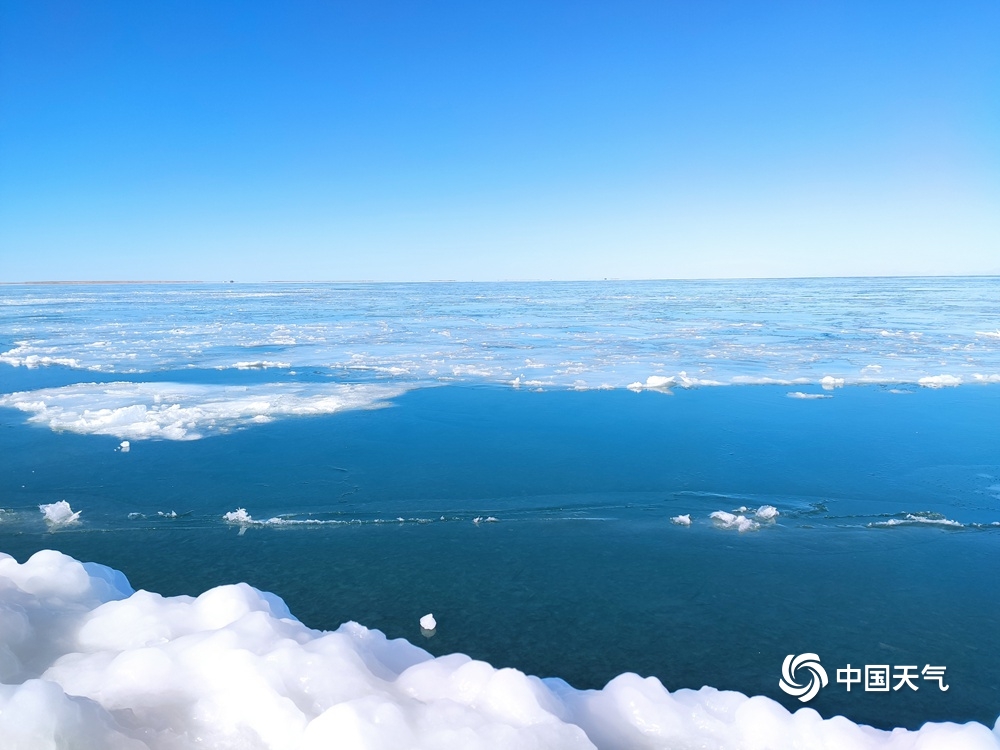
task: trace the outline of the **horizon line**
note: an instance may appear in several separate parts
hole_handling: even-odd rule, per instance
[[[972,274],[878,274],[854,275],[780,276],[747,276],[634,278],[620,277],[609,277],[566,279],[553,278],[505,279],[430,279],[414,280],[360,279],[278,279],[247,281],[216,279],[137,279],[52,280],[0,281],[0,286],[51,285],[56,286],[103,285],[158,285],[187,284],[446,284],[485,283],[593,283],[612,282],[616,283],[706,281],[782,281],[832,279],[931,279],[954,278],[1000,278],[999,272]]]

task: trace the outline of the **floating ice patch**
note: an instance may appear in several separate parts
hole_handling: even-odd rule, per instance
[[[749,531],[755,531],[760,528],[760,524],[756,521],[748,518],[742,514],[738,515],[722,511],[715,511],[710,514],[710,518],[719,526],[726,529],[736,529],[741,533]]]
[[[118,450],[123,453],[128,453],[130,450],[130,442],[126,440],[119,443]]]
[[[724,385],[722,381],[688,376],[687,372],[682,371],[675,375],[669,376],[654,375],[647,377],[645,383],[639,382],[630,383],[627,388],[633,391],[651,390],[655,391],[668,392],[674,387],[691,388],[699,386],[717,386]],[[602,387],[611,387],[603,383]]]
[[[227,369],[248,370],[279,369],[287,369],[291,367],[291,363],[285,362],[265,360],[258,360],[256,361],[242,361],[234,363],[231,365],[217,365],[215,369],[223,370]]]
[[[820,379],[820,384],[824,390],[833,390],[834,388],[843,387],[845,383],[845,379],[826,375]]]
[[[919,385],[930,388],[952,387],[962,385],[962,379],[957,376],[946,374],[941,375],[920,377],[917,381]]]
[[[43,515],[45,521],[49,526],[54,527],[65,526],[77,523],[81,514],[81,511],[74,512],[67,501],[62,500],[54,503],[39,505],[39,509]]]
[[[84,370],[84,365],[76,358],[61,356],[52,356],[59,350],[55,347],[39,349],[32,347],[29,342],[22,341],[15,347],[0,354],[0,362],[17,367],[23,366],[29,369],[56,365]],[[85,369],[100,370],[100,366],[92,365],[85,368]]]
[[[425,630],[432,631],[436,629],[437,623],[433,613],[428,613],[420,618],[419,623],[421,628]]]
[[[0,396],[0,406],[15,408],[30,414],[28,422],[44,424],[57,431],[110,435],[131,440],[151,439],[191,440],[252,424],[265,423],[276,418],[328,414],[344,410],[380,408],[405,391],[404,387],[387,385],[301,384],[287,383],[241,386],[116,382],[79,384]]]
[[[964,528],[964,524],[954,520],[949,519],[937,513],[917,513],[915,514],[906,514],[901,518],[893,518],[883,521],[873,522],[868,524],[869,527],[887,527],[921,525],[930,525],[949,528]]]
[[[741,748],[855,750],[940,748],[999,750],[1000,734],[981,724],[926,724],[917,731],[882,731],[855,724],[842,717],[826,720],[809,707],[791,713],[771,699],[709,688],[668,692],[657,679],[621,674],[600,690],[575,690],[560,679],[541,679],[455,654],[436,657],[402,639],[395,640],[351,622],[332,632],[313,631],[295,619],[280,599],[244,584],[221,586],[195,597],[165,597],[146,591],[134,592],[122,574],[98,564],[83,564],[55,551],[42,551],[22,564],[0,553],[0,696],[0,736],[4,750],[74,747],[107,750],[181,750],[239,748],[266,750],[326,750],[333,747],[456,750],[614,750],[709,747],[718,750]]]
[[[228,512],[223,515],[223,519],[228,522],[243,525],[247,525],[255,523],[250,514],[243,508],[237,508],[236,510]]]
[[[756,510],[755,515],[756,518],[763,521],[772,521],[780,515],[780,514],[777,508],[771,505],[762,505]]]
[[[690,514],[684,514],[675,516],[670,519],[673,524],[684,526],[690,526],[692,522]]]
[[[787,397],[797,399],[811,400],[818,399],[828,399],[833,397],[827,394],[809,393],[796,391],[787,393]]]

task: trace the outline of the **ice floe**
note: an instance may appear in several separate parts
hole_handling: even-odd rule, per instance
[[[741,514],[735,514],[723,511],[715,511],[710,514],[710,518],[719,526],[726,529],[736,529],[741,533],[749,531],[757,531],[760,527],[760,523]]]
[[[56,527],[72,525],[78,522],[82,511],[73,511],[69,503],[65,500],[61,500],[50,504],[45,504],[39,505],[39,510],[43,515],[45,522],[51,527]]]
[[[776,507],[772,505],[766,505],[766,504],[759,507],[755,512],[755,517],[759,520],[768,521],[772,521],[778,517],[780,513]]]
[[[965,528],[963,523],[947,518],[937,513],[925,512],[927,513],[908,513],[898,517],[869,523],[869,527],[888,527],[922,525],[928,525],[949,528]]]
[[[948,374],[943,374],[939,375],[922,377],[917,380],[918,384],[925,387],[931,388],[952,387],[957,386],[962,384],[962,378],[960,377]]]
[[[0,406],[11,407],[29,414],[28,422],[47,425],[53,430],[127,438],[119,447],[126,452],[130,440],[150,439],[191,440],[253,424],[265,423],[279,417],[322,415],[345,410],[379,408],[407,389],[401,386],[375,384],[352,385],[324,383],[318,384],[279,383],[245,386],[204,385],[149,382],[112,382],[79,384],[0,395]]]

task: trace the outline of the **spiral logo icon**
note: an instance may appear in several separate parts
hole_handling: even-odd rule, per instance
[[[822,687],[826,687],[828,683],[828,675],[821,663],[818,655],[814,653],[806,653],[798,655],[790,654],[785,657],[782,667],[782,676],[779,682],[779,687],[787,694],[796,697],[804,703],[813,699]],[[800,670],[804,673],[808,673],[808,680],[800,684],[797,679]]]

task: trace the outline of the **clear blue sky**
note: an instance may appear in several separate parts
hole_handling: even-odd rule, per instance
[[[0,0],[0,281],[106,279],[510,279],[1000,273],[1000,2],[978,2],[505,2],[67,2]]]

